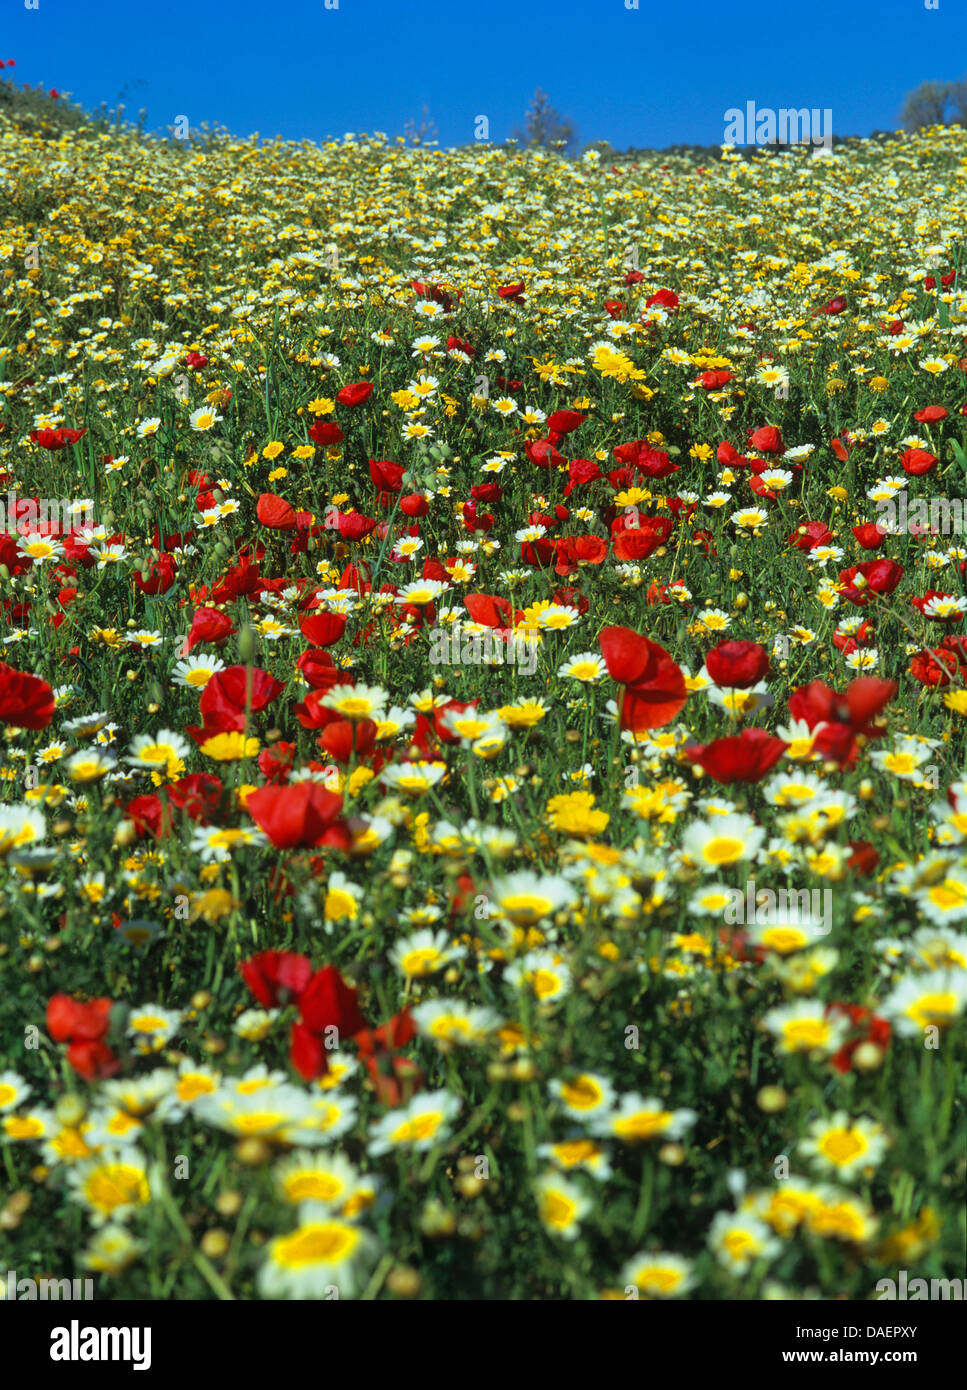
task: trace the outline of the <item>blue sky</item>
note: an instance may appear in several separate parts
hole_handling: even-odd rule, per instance
[[[868,134],[876,129],[895,129],[904,94],[926,79],[955,79],[967,69],[967,4],[962,0],[938,0],[939,9],[927,9],[924,0],[814,0],[804,5],[780,5],[774,0],[640,0],[636,11],[629,0],[340,0],[334,10],[321,0],[43,0],[30,11],[19,0],[1,0],[0,59],[16,58],[15,79],[67,92],[87,107],[124,100],[130,118],[145,106],[148,128],[161,130],[185,114],[192,126],[219,123],[238,135],[317,140],[379,129],[394,137],[428,105],[443,145],[469,142],[478,116],[487,115],[491,138],[500,142],[521,119],[537,86],[544,88],[556,109],[574,118],[582,142],[608,138],[615,147],[722,142],[725,110],[754,101],[760,107],[830,108],[836,134]]]

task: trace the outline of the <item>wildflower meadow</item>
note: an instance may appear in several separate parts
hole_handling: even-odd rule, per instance
[[[717,158],[582,156],[484,143],[440,150],[372,133],[318,144],[207,133],[180,140],[82,124],[53,134],[0,119],[0,1168],[0,1248],[17,1278],[88,1280],[103,1300],[880,1300],[902,1275],[963,1294],[967,965],[967,535],[967,128],[951,126],[838,145],[803,144]]]

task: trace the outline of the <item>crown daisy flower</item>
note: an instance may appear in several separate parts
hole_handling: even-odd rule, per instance
[[[798,1144],[797,1151],[812,1162],[817,1169],[834,1175],[846,1181],[878,1166],[886,1151],[889,1142],[881,1125],[865,1117],[852,1118],[844,1111],[837,1111],[827,1119],[819,1118],[809,1124],[806,1136]]]
[[[395,1108],[375,1122],[370,1131],[370,1138],[367,1149],[371,1157],[378,1157],[394,1149],[402,1149],[414,1152],[426,1152],[449,1136],[451,1123],[460,1111],[462,1103],[459,1098],[444,1089],[417,1094],[404,1106]]]
[[[375,1237],[360,1226],[333,1216],[325,1203],[306,1202],[299,1208],[299,1223],[295,1230],[270,1242],[258,1276],[258,1289],[263,1297],[271,1299],[306,1299],[351,1298],[359,1291],[380,1254],[380,1246]]]
[[[559,1173],[551,1172],[540,1177],[534,1185],[539,1218],[547,1233],[569,1241],[576,1239],[580,1233],[580,1221],[591,1210],[591,1202],[576,1184]]]
[[[632,1289],[643,1299],[660,1299],[678,1297],[688,1292],[695,1284],[692,1262],[681,1256],[663,1251],[638,1253],[623,1266],[619,1276],[619,1283],[624,1286],[626,1294]]]

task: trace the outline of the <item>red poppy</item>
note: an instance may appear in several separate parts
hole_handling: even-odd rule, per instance
[[[312,977],[312,967],[307,957],[290,951],[268,950],[251,957],[239,965],[241,975],[258,1002],[265,1008],[283,1007],[291,1001],[299,998]]]
[[[354,407],[364,403],[370,397],[374,388],[372,382],[355,382],[341,388],[336,395],[335,399],[338,404]]]
[[[174,583],[177,569],[173,556],[164,553],[156,560],[152,560],[149,566],[147,579],[141,571],[134,571],[132,576],[134,584],[143,592],[150,595],[162,594],[167,593]]]
[[[615,557],[622,562],[636,561],[649,557],[668,540],[673,528],[672,519],[665,517],[661,518],[641,517],[639,526],[625,527],[614,535],[612,544]]]
[[[327,1050],[324,1045],[324,1039],[303,1023],[295,1022],[291,1025],[289,1058],[292,1067],[307,1083],[327,1074],[328,1069]]]
[[[340,539],[347,541],[357,541],[368,535],[375,529],[377,524],[376,520],[356,512],[348,514],[339,514],[337,522]]]
[[[64,427],[54,429],[43,429],[30,431],[29,436],[30,440],[48,451],[55,452],[66,448],[78,442],[87,433],[86,429],[76,430]]]
[[[296,662],[296,666],[312,690],[327,690],[344,681],[346,673],[334,663],[327,651],[310,649],[302,654]]]
[[[789,699],[789,711],[793,718],[803,720],[811,730],[820,722],[839,722],[847,725],[857,732],[869,736],[879,732],[872,727],[872,721],[879,715],[898,690],[897,683],[874,677],[859,677],[851,682],[844,694],[839,694],[817,679],[797,689]]]
[[[857,606],[866,606],[875,595],[889,595],[895,590],[904,573],[903,566],[889,559],[880,559],[859,564],[841,571],[839,576],[840,584],[844,586],[841,595]]]
[[[199,706],[205,725],[216,725],[226,731],[244,731],[246,715],[261,711],[274,701],[286,686],[261,668],[235,665],[215,673],[204,687]]]
[[[688,698],[684,674],[665,649],[630,629],[618,625],[602,629],[598,639],[604,661],[612,678],[625,687],[620,716],[621,727],[637,732],[666,725],[677,716]]]
[[[81,1041],[72,1041],[67,1048],[66,1058],[73,1070],[84,1079],[89,1081],[109,1078],[117,1074],[121,1065],[110,1046],[101,1041]]]
[[[749,641],[723,641],[707,653],[705,665],[710,677],[720,687],[747,689],[754,685],[764,677],[769,668],[769,655],[760,644]]]
[[[299,994],[297,1005],[303,1023],[315,1033],[322,1033],[329,1027],[339,1031],[336,1041],[356,1035],[368,1025],[357,1003],[357,991],[345,982],[336,967],[330,965],[317,970]]]
[[[171,811],[164,807],[159,797],[153,794],[142,794],[126,804],[124,811],[125,818],[132,824],[139,835],[160,839],[171,827]]]
[[[845,311],[847,307],[847,301],[845,297],[841,295],[837,295],[832,298],[823,306],[813,311],[813,315],[823,314],[832,316],[837,315]]]
[[[786,750],[787,745],[784,741],[771,735],[762,728],[744,729],[740,735],[717,739],[706,745],[696,745],[684,750],[690,761],[700,766],[715,780],[724,784],[758,782],[769,772]]]
[[[933,470],[938,462],[937,456],[925,450],[917,448],[912,448],[905,451],[900,457],[901,465],[906,473],[913,476],[921,476]]]
[[[46,1013],[46,1027],[55,1042],[100,1040],[108,1032],[113,1001],[109,998],[97,998],[83,1003],[66,994],[61,993],[52,996],[48,1002]]]
[[[703,373],[698,377],[697,384],[703,389],[710,391],[719,389],[730,381],[734,379],[734,374],[726,370],[711,370]]]
[[[781,454],[785,452],[785,446],[780,429],[772,425],[761,427],[749,433],[749,442],[751,447],[761,453],[770,454]]]
[[[847,867],[861,876],[867,877],[874,873],[880,861],[880,855],[870,841],[863,840],[849,842],[848,846],[851,851],[851,856],[847,862]]]
[[[46,681],[32,674],[18,671],[0,661],[0,723],[17,728],[40,730],[45,728],[50,724],[54,711],[54,698],[52,689]]]
[[[337,762],[347,764],[354,758],[364,758],[371,753],[376,744],[377,724],[369,719],[350,721],[338,718],[327,724],[317,741],[321,749]]]
[[[296,530],[297,520],[295,508],[283,498],[273,493],[262,493],[258,498],[256,512],[258,521],[269,529],[280,530]]]
[[[464,605],[473,622],[496,628],[506,628],[513,627],[515,620],[515,613],[509,601],[501,596],[473,593],[467,593],[464,598]]]
[[[936,405],[932,405],[919,410],[914,413],[914,418],[917,422],[924,423],[936,423],[944,419],[948,418],[949,413],[944,407]]]
[[[299,621],[300,630],[305,637],[317,647],[323,648],[333,645],[341,638],[345,630],[347,620],[346,615],[329,612],[309,613]]]
[[[548,438],[525,443],[525,453],[530,461],[541,468],[556,468],[564,465],[566,461]]]
[[[680,303],[679,296],[674,292],[664,287],[646,299],[646,309],[656,305],[673,311],[678,308]]]
[[[283,786],[273,785],[263,786],[246,797],[246,809],[276,848],[284,849],[328,846],[345,849],[351,844],[351,836],[347,826],[339,817],[343,804],[342,797],[329,791],[317,782],[305,781]]]
[[[221,809],[225,790],[221,779],[211,774],[193,773],[185,776],[167,787],[168,802],[193,821],[202,822],[214,819]]]
[[[429,504],[425,496],[419,493],[413,493],[402,497],[400,501],[400,511],[410,518],[427,516],[430,511]]]
[[[925,649],[914,655],[910,663],[909,672],[917,682],[927,687],[943,687],[950,684],[951,678],[962,669],[958,653],[947,649],[939,648],[930,650]]]
[[[803,720],[811,731],[821,725],[814,737],[814,751],[843,767],[856,761],[857,752],[856,737],[875,738],[882,736],[883,730],[874,721],[897,691],[897,683],[874,677],[859,677],[851,682],[844,694],[839,694],[819,680],[815,680],[795,691],[787,703],[792,719]]]
[[[392,461],[369,459],[369,469],[371,479],[374,485],[380,492],[397,493],[401,491],[403,477],[406,470],[404,466]]]
[[[330,446],[340,443],[346,438],[340,426],[334,422],[316,421],[307,430],[309,438],[320,447]]]
[[[865,523],[851,528],[856,539],[863,548],[869,550],[878,550],[885,540],[888,533],[880,528],[877,523]]]
[[[199,644],[221,646],[236,631],[228,614],[211,607],[203,607],[195,610],[190,631],[180,652],[181,656],[187,656]]]

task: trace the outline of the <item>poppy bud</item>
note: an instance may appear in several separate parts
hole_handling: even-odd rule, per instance
[[[248,665],[254,664],[258,650],[258,636],[254,628],[247,623],[239,631],[237,644],[240,659],[243,664]]]

